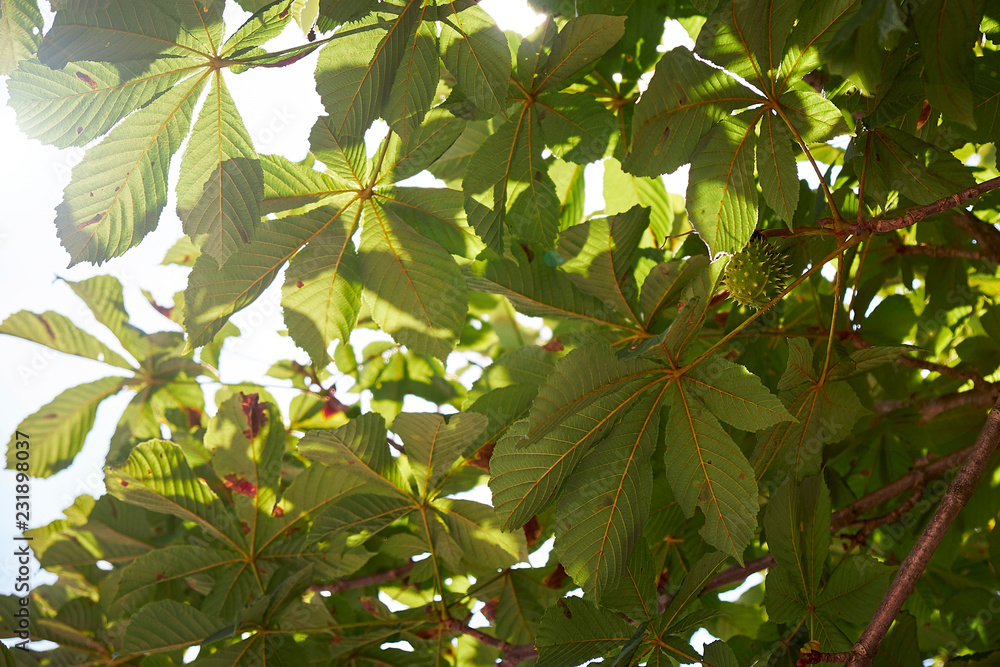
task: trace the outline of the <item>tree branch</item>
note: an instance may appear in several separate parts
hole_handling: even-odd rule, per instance
[[[451,632],[469,635],[483,644],[496,648],[504,652],[505,658],[498,664],[502,667],[510,667],[529,658],[537,656],[537,651],[533,645],[528,644],[516,645],[486,634],[478,629],[469,626],[457,619],[449,619],[444,623]]]
[[[974,491],[975,486],[1000,442],[1000,399],[989,413],[986,422],[964,465],[951,485],[931,519],[900,567],[882,602],[852,652],[846,667],[867,667],[871,665],[885,635],[947,531]]]
[[[879,220],[863,220],[855,225],[851,231],[855,234],[860,234],[870,232],[883,233],[908,227],[932,215],[958,207],[990,190],[1000,188],[1000,177],[981,183],[955,194],[949,196],[927,205],[908,210],[902,216]]]
[[[943,412],[954,408],[966,406],[978,406],[985,407],[991,405],[1000,394],[1000,384],[994,384],[984,383],[981,387],[968,391],[949,394],[922,400],[893,400],[875,401],[874,406],[874,413],[883,413],[898,409],[910,407],[918,410],[921,415],[921,422],[925,423]]]
[[[405,577],[414,567],[416,563],[412,560],[402,565],[385,571],[351,579],[340,580],[329,584],[319,584],[310,586],[309,591],[328,591],[332,593],[339,593],[344,591],[367,586],[383,584],[394,579]]]

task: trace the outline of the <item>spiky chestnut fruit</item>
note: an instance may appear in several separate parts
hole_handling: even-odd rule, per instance
[[[732,256],[726,268],[725,283],[733,299],[741,305],[758,309],[768,303],[783,290],[788,276],[788,263],[783,254],[773,246],[761,238],[755,238],[741,251]]]

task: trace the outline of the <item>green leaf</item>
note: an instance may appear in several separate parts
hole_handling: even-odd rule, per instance
[[[523,531],[501,532],[495,511],[490,506],[467,500],[443,498],[433,500],[433,507],[439,512],[439,516],[448,528],[450,535],[462,550],[462,558],[475,569],[489,570],[493,572],[527,560],[527,550]]]
[[[192,112],[204,77],[193,77],[172,88],[114,128],[101,143],[88,150],[82,161],[73,170],[72,179],[65,189],[63,201],[56,209],[56,226],[61,243],[71,255],[71,266],[84,261],[100,264],[138,244],[156,225],[167,198],[167,174],[172,156],[178,149],[190,126]]]
[[[621,359],[612,355],[606,347],[594,345],[576,349],[559,360],[554,373],[549,376],[531,409],[525,446],[540,439],[563,421],[596,401],[635,381],[651,384],[659,379],[658,367],[648,361],[640,359]]]
[[[863,0],[831,0],[827,2],[814,4],[802,13],[786,42],[786,52],[781,64],[782,77],[778,89],[784,89],[793,78],[800,77],[823,63],[821,54],[843,26],[847,24],[863,3]]]
[[[225,267],[220,268],[212,257],[206,255],[200,256],[191,274],[185,294],[185,312],[184,327],[188,335],[188,347],[196,348],[209,342],[228,320],[231,315],[250,304],[270,285],[277,273],[302,245],[317,237],[327,227],[336,224],[341,215],[354,221],[348,228],[347,237],[351,236],[356,227],[359,211],[353,200],[344,195],[338,201],[340,206],[327,205],[297,216],[289,216],[259,231],[254,241],[231,257]]]
[[[565,260],[560,266],[580,290],[600,299],[633,321],[639,321],[636,311],[637,291],[634,280],[628,273],[634,261],[641,237],[648,226],[649,210],[636,205],[631,209],[612,218],[595,219],[570,228],[560,235],[558,250]]]
[[[332,136],[342,141],[349,137],[361,137],[381,111],[387,99],[402,57],[408,35],[412,27],[413,14],[419,4],[411,1],[407,10],[395,22],[387,23],[389,16],[375,15],[362,20],[356,27],[369,29],[333,40],[322,48],[316,71],[316,89],[329,116],[328,123]]]
[[[542,134],[547,147],[559,158],[581,164],[587,164],[601,159],[606,153],[611,135],[616,130],[617,120],[608,109],[591,97],[574,93],[548,93],[540,96],[536,104],[543,109],[540,113]]]
[[[212,549],[191,545],[178,545],[152,550],[140,556],[123,568],[114,600],[114,608],[126,610],[142,603],[156,588],[162,582],[183,582],[190,578],[210,576],[219,568],[236,563],[242,557],[237,552],[221,549]]]
[[[263,193],[261,207],[261,214],[273,213],[306,206],[323,200],[332,195],[341,194],[354,190],[348,184],[316,170],[303,163],[295,163],[277,155],[262,155],[260,159],[263,175]]]
[[[557,34],[557,27],[552,18],[546,15],[543,21],[531,34],[524,37],[518,47],[516,58],[516,71],[514,76],[527,90],[535,90],[534,82],[547,61]]]
[[[427,113],[424,122],[421,126],[412,128],[402,135],[392,134],[386,138],[387,145],[378,182],[383,185],[393,181],[400,181],[421,172],[437,160],[456,140],[465,128],[466,121],[436,107]]]
[[[348,532],[353,535],[361,534],[365,538],[382,530],[397,520],[406,516],[417,508],[398,496],[386,496],[364,493],[358,493],[343,498],[331,504],[321,513],[316,518],[310,533],[311,538],[328,540],[341,532]]]
[[[417,26],[407,38],[403,55],[385,106],[383,114],[396,134],[406,140],[411,129],[422,125],[426,112],[430,109],[440,76],[437,36],[433,21],[427,20],[434,5],[419,7],[420,3],[415,3],[418,7]]]
[[[364,209],[364,221],[359,248],[359,264],[364,290],[363,295],[375,321],[398,342],[411,348],[417,353],[431,355],[444,360],[450,352],[464,325],[468,303],[465,281],[457,264],[447,252],[431,240],[417,234],[396,216],[370,199]]]
[[[835,136],[848,133],[848,129],[841,110],[824,96],[811,90],[796,88],[782,94],[780,104],[789,121],[806,144],[827,140]]]
[[[152,0],[108,0],[99,11],[80,5],[58,10],[52,27],[45,35],[38,52],[39,61],[54,69],[61,69],[70,61],[95,61],[115,63],[126,61],[151,59],[161,56],[211,55],[217,53],[222,35],[221,5],[208,5],[209,13],[198,0],[184,0],[171,4],[169,10]]]
[[[854,623],[859,618],[870,618],[882,601],[895,569],[868,556],[855,555],[846,557],[833,573],[816,602],[817,612]]]
[[[224,265],[230,256],[253,238],[260,223],[263,180],[263,173],[250,137],[220,73],[216,70],[207,98],[196,122],[182,161],[177,190],[177,212],[182,221],[185,233],[201,246],[202,250]]]
[[[426,496],[437,484],[456,460],[487,426],[488,421],[485,416],[473,413],[455,415],[446,422],[442,415],[431,413],[402,413],[395,418],[392,425],[392,432],[401,437],[421,496]]]
[[[486,246],[467,223],[464,207],[464,195],[461,191],[441,188],[398,187],[391,191],[377,193],[377,198],[382,207],[395,214],[417,233],[437,243],[450,254],[466,257],[476,257]]]
[[[679,590],[672,595],[670,602],[664,612],[658,619],[658,627],[662,628],[665,633],[671,633],[684,624],[687,616],[686,612],[691,602],[699,596],[704,587],[727,558],[723,552],[712,552],[701,556],[698,560],[690,569],[685,577]]]
[[[662,179],[631,176],[622,171],[620,163],[612,157],[604,160],[604,187],[605,213],[610,214],[624,212],[639,204],[650,209],[650,229],[654,236],[654,242],[659,246],[665,241],[664,237],[675,232],[674,204],[664,185]]]
[[[456,79],[458,87],[481,109],[490,116],[503,112],[506,106],[507,94],[512,67],[510,50],[506,38],[486,12],[474,4],[459,12],[458,5],[454,3],[448,6],[449,11],[441,11],[441,32],[440,36],[443,62]]]
[[[147,103],[201,64],[194,58],[182,58],[123,62],[113,66],[94,62],[69,63],[63,70],[52,70],[34,60],[23,61],[13,73],[8,83],[10,105],[17,114],[19,127],[28,136],[58,147],[83,146],[105,133],[124,116]]]
[[[53,311],[37,314],[27,311],[20,311],[9,316],[0,326],[0,333],[6,334],[37,343],[58,351],[110,364],[128,370],[134,370],[131,364],[96,338],[76,326],[71,320]]]
[[[486,138],[469,160],[462,187],[468,199],[466,206],[469,222],[486,244],[500,255],[503,251],[505,221],[517,235],[527,241],[550,246],[558,231],[559,201],[553,184],[547,173],[548,169],[541,157],[543,143],[537,114],[527,109],[515,118],[499,126],[495,132]]]
[[[238,519],[210,488],[192,471],[179,447],[172,442],[161,440],[151,440],[136,446],[123,466],[106,470],[106,483],[108,493],[123,501],[159,513],[169,514],[194,523],[222,542],[239,551],[246,542],[244,532]]]
[[[731,362],[720,356],[713,356],[690,370],[682,379],[683,383],[690,386],[693,393],[699,397],[714,414],[724,421],[743,430],[754,431],[766,428],[780,422],[793,420],[778,398],[771,393],[758,378],[741,365]]]
[[[665,307],[675,305],[680,299],[684,289],[699,275],[703,273],[707,266],[707,256],[694,256],[687,261],[675,260],[658,264],[647,275],[642,287],[640,297],[640,309],[647,329],[655,318]]]
[[[815,606],[824,564],[828,555],[831,542],[830,529],[830,498],[822,477],[809,477],[800,485],[796,485],[793,478],[788,478],[774,493],[769,500],[764,519],[768,548],[790,583],[794,584],[802,600],[809,606]]]
[[[739,667],[740,663],[737,659],[733,649],[723,641],[715,641],[704,646],[703,660],[703,664],[715,667]]]
[[[130,323],[130,317],[125,309],[123,288],[118,279],[110,275],[100,275],[78,282],[66,281],[75,294],[85,302],[97,321],[106,327],[113,333],[124,349],[140,362],[152,356],[154,350],[148,335]]]
[[[380,489],[409,499],[409,493],[397,463],[390,453],[387,441],[387,431],[383,417],[376,413],[367,413],[350,421],[345,425],[333,430],[311,430],[299,441],[299,452],[306,458],[317,461],[332,468],[341,468],[353,475],[375,483],[367,492],[375,492]]]
[[[749,122],[750,115],[757,112],[749,112],[723,119],[712,133],[706,137],[692,161],[687,192],[687,209],[691,223],[708,246],[713,255],[720,252],[736,253],[748,243],[757,223],[757,192],[754,180],[754,158],[756,138],[754,134],[755,117]]]
[[[320,15],[318,21],[318,26],[321,31],[328,32],[339,24],[358,19],[372,11],[377,5],[377,0],[320,0]]]
[[[983,16],[984,0],[933,0],[917,7],[914,17],[914,24],[924,56],[925,69],[924,82],[928,100],[934,108],[942,111],[947,117],[975,129],[976,123],[973,110],[974,100],[969,78],[970,66],[974,55],[973,48],[980,36],[980,24]]]
[[[636,107],[633,122],[633,134],[630,151],[623,160],[622,167],[627,172],[642,176],[654,176],[675,171],[680,166],[690,161],[699,142],[717,122],[729,116],[730,112],[739,107],[759,103],[760,99],[743,87],[726,73],[696,60],[690,51],[684,48],[675,48],[664,55],[657,65],[648,87]]]
[[[823,445],[839,442],[850,433],[855,422],[865,411],[852,388],[843,382],[830,382],[819,385],[810,382],[782,392],[782,400],[788,407],[788,411],[798,421],[779,425],[759,433],[752,459],[757,478],[761,480],[768,470],[792,470],[797,479],[818,473],[823,456]]]
[[[649,461],[656,443],[659,415],[654,409],[656,401],[650,398],[638,402],[608,438],[591,448],[572,473],[560,498],[557,517],[555,550],[567,572],[579,586],[599,604],[608,598],[608,593],[619,585],[647,518],[652,484],[652,469]],[[646,572],[651,583],[652,573]]]
[[[143,607],[130,619],[122,643],[121,652],[127,655],[152,653],[170,651],[188,646],[200,644],[207,638],[213,635],[226,625],[225,621],[202,612],[190,605],[168,599],[155,601]]]
[[[286,434],[281,415],[272,398],[268,395],[236,393],[224,387],[217,413],[210,423],[204,438],[204,445],[211,454],[212,466],[224,485],[232,491],[233,506],[249,531],[249,540],[256,549],[262,532],[261,519],[270,515],[276,501],[285,446]],[[222,400],[226,393],[233,393],[228,399]]]
[[[595,62],[620,40],[625,31],[625,17],[594,14],[573,17],[561,28],[552,45],[551,52],[544,66],[536,78],[533,90],[556,90],[569,78],[587,66]]]
[[[658,604],[657,585],[659,578],[659,573],[645,540],[640,539],[633,550],[631,557],[616,587],[606,591],[602,605],[610,609],[624,613],[634,620],[649,620],[658,616]]]
[[[501,295],[507,297],[518,311],[526,315],[545,317],[567,317],[629,330],[627,326],[620,324],[622,317],[616,312],[606,307],[598,300],[577,290],[567,276],[537,258],[530,262],[522,256],[520,265],[510,260],[497,260],[478,265],[467,276],[468,285],[471,290]]]
[[[680,385],[667,390],[667,399],[671,405],[667,428],[673,439],[667,443],[665,454],[667,476],[676,499],[687,517],[692,517],[697,506],[705,516],[705,524],[700,532],[708,543],[742,562],[744,550],[753,536],[757,523],[757,486],[752,467],[731,437],[722,428],[711,412]]]
[[[794,154],[792,149],[793,138],[784,122],[774,114],[766,113],[763,118],[758,145],[757,166],[761,188],[766,202],[782,220],[791,225],[799,197],[799,182]]]
[[[42,16],[34,0],[1,0],[0,5],[0,76],[10,76],[21,61],[31,57],[37,50],[41,41],[41,32],[43,28]]]
[[[292,338],[299,347],[306,351],[316,368],[325,368],[330,362],[328,350],[333,340],[338,339],[346,346],[361,309],[361,288],[355,249],[351,241],[353,221],[342,215],[333,220],[289,261],[282,290],[282,305],[285,323]]]
[[[127,384],[124,377],[108,377],[92,382],[81,384],[66,390],[49,403],[18,423],[17,432],[30,434],[30,472],[33,477],[48,477],[70,465],[83,446],[85,440],[93,425],[98,405],[106,398],[119,392]],[[14,469],[17,463],[16,432],[11,437],[7,452],[7,469]]]
[[[307,34],[313,27],[319,15],[319,0],[295,0],[292,4],[291,12],[294,19],[301,29],[303,34]]]
[[[234,58],[244,55],[254,48],[262,45],[271,39],[278,36],[291,19],[289,8],[292,0],[280,0],[266,4],[258,10],[249,18],[227,39],[220,52],[223,57]]]
[[[698,35],[694,52],[700,57],[710,61],[742,78],[750,81],[769,92],[767,69],[772,46],[771,41],[782,41],[795,15],[775,17],[771,13],[774,8],[767,1],[747,0],[728,0],[722,2],[717,11],[710,15]],[[763,35],[754,35],[750,32],[763,30]],[[765,27],[751,26],[755,23],[765,23]],[[768,25],[773,20],[776,25]],[[783,35],[782,26],[786,28]]]
[[[362,133],[337,132],[336,122],[333,117],[324,115],[317,118],[309,137],[311,151],[338,179],[356,186],[365,187],[367,178],[366,151]]]
[[[606,653],[632,638],[634,629],[628,622],[613,613],[594,606],[585,600],[571,597],[562,600],[555,606],[547,610],[541,620],[535,642],[539,655],[536,667],[574,667]]]

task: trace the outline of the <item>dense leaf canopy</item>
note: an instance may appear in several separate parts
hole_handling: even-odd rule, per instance
[[[121,345],[118,352],[59,313],[14,312],[0,332],[108,365],[108,377],[71,388],[22,421],[8,448],[7,466],[45,478],[73,463],[104,399],[123,391],[132,396],[109,443],[104,497],[79,497],[60,521],[27,532],[41,565],[59,581],[0,601],[0,636],[19,638],[18,610],[30,610],[30,639],[56,642],[53,651],[14,654],[23,665],[149,665],[199,665],[578,665],[598,657],[615,666],[701,663],[713,667],[847,661],[865,665],[995,664],[1000,654],[1000,467],[989,461],[975,494],[947,490],[948,475],[1000,438],[983,420],[1000,393],[1000,185],[995,142],[1000,135],[1000,11],[988,0],[529,0],[546,17],[530,36],[502,32],[476,0],[236,0],[250,16],[240,27],[223,24],[224,0],[62,0],[45,34],[35,0],[0,0],[0,64],[19,126],[27,136],[61,148],[87,146],[53,219],[71,262],[100,264],[140,244],[173,200],[185,234],[163,261],[191,268],[186,290],[160,312],[184,329],[149,333],[132,326],[119,281],[103,274],[69,286]],[[311,130],[306,161],[258,153],[226,82],[252,68],[298,68],[316,50],[315,86],[325,110]],[[239,330],[228,320],[275,285],[289,336],[306,356],[274,362],[269,375],[300,390],[286,415],[264,387],[224,385],[208,406],[201,385],[219,381],[220,350]],[[768,278],[760,304],[739,305],[726,286]],[[892,581],[908,553],[921,560],[913,592]],[[266,43],[287,28],[302,31],[302,46],[272,53]],[[750,244],[770,243],[764,268],[745,261],[726,266]],[[669,193],[661,175],[690,166],[686,194]],[[935,529],[932,514],[961,496],[966,508]],[[690,37],[693,48],[662,46],[667,26]],[[333,391],[346,376],[369,411]],[[437,405],[437,412],[402,411],[408,395]],[[374,152],[364,140],[380,119],[388,131]],[[603,192],[603,211],[585,210],[586,191]],[[176,159],[180,169],[172,199],[168,174]],[[719,596],[764,569],[741,593]],[[699,629],[717,640],[691,647]],[[30,467],[17,454],[27,433]]]

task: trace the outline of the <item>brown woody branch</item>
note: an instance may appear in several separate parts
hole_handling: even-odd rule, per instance
[[[853,649],[846,667],[870,667],[885,635],[954,520],[970,498],[979,479],[1000,443],[1000,400],[996,401],[964,465],[949,488],[930,521],[901,565],[881,604]]]
[[[957,227],[961,229],[976,242],[985,258],[996,263],[1000,263],[1000,232],[991,224],[985,222],[967,211],[963,211],[952,216],[952,220]]]
[[[319,584],[310,586],[309,591],[328,591],[332,593],[339,593],[347,590],[385,583],[408,575],[415,565],[415,561],[410,561],[402,565],[385,571],[351,579],[345,579],[329,584]]]
[[[948,246],[936,246],[925,244],[907,245],[909,244],[894,244],[895,253],[901,255],[924,255],[932,257],[958,258],[963,259],[992,261],[996,264],[996,259],[992,256],[978,251],[965,248]]]
[[[908,210],[901,216],[879,220],[863,220],[853,226],[852,233],[859,234],[870,232],[883,233],[908,227],[930,216],[961,206],[967,202],[991,190],[1000,188],[1000,176],[976,185],[927,205]]]
[[[528,644],[518,645],[491,636],[456,619],[449,619],[444,623],[451,632],[469,635],[483,644],[496,648],[504,652],[505,656],[499,665],[503,667],[509,667],[529,658],[537,656],[537,651],[533,645]]]
[[[951,409],[968,406],[985,407],[992,405],[1000,393],[1000,384],[983,383],[983,385],[969,391],[948,394],[928,399],[914,401],[910,400],[893,400],[875,401],[874,408],[875,413],[885,413],[893,410],[910,407],[919,411],[921,415],[921,422],[925,423],[940,414]]]

